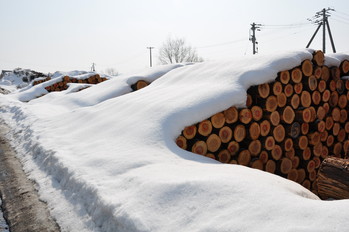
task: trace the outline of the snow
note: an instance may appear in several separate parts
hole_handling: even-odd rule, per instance
[[[311,59],[312,49],[246,57],[242,59],[216,62],[212,61],[194,64],[162,66],[150,69],[141,74],[118,76],[79,92],[73,92],[74,86],[58,93],[50,93],[38,98],[47,83],[0,97],[2,120],[11,125],[12,131],[8,135],[17,151],[27,173],[37,184],[40,197],[48,203],[51,213],[64,231],[345,231],[348,227],[349,200],[322,201],[315,195],[298,184],[271,174],[239,165],[227,165],[180,149],[175,143],[175,139],[184,127],[202,120],[233,105],[244,106],[246,99],[246,90],[252,85],[273,81],[279,72],[300,65],[304,59]],[[154,81],[150,85],[133,93],[129,87],[138,80]],[[65,74],[54,76],[59,79]]]

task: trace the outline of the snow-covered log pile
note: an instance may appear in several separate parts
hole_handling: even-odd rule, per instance
[[[328,156],[343,157],[349,150],[349,124],[348,120],[349,80],[341,78],[349,74],[349,61],[344,59],[339,66],[324,66],[324,53],[316,50],[313,54],[313,60],[307,59],[292,69],[279,72],[277,78],[273,82],[252,86],[247,91],[247,97],[246,108],[240,108],[233,106],[206,119],[194,125],[186,127],[176,141],[178,146],[189,151],[212,158],[224,163],[239,164],[267,171],[284,177],[297,182],[317,194],[317,175],[321,162]]]

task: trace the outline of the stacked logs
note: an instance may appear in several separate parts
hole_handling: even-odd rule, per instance
[[[32,82],[34,83],[32,85],[34,86],[47,81],[51,80],[51,78],[50,77],[46,77],[46,78],[40,80],[36,80]]]
[[[68,83],[72,83],[89,84],[97,84],[106,80],[108,79],[106,78],[101,77],[97,74],[96,74],[84,79],[82,79],[72,78],[68,76],[64,76],[62,80],[62,81],[54,83],[55,84],[45,87],[45,88],[48,92],[57,91],[62,91],[67,89],[68,87]]]
[[[136,91],[145,87],[149,85],[150,83],[146,81],[142,80],[138,80],[135,84],[131,85],[132,90],[135,91]]]
[[[339,67],[327,67],[324,63],[324,54],[320,51],[315,51],[312,60],[304,60],[298,67],[280,72],[274,82],[253,86],[248,89],[247,96],[246,108],[239,109],[234,106],[216,114],[211,117],[196,124],[186,127],[176,141],[178,146],[189,151],[215,159],[223,163],[238,164],[247,166],[273,173],[297,182],[317,194],[317,187],[316,180],[318,170],[323,159],[329,156],[341,157],[349,151],[349,124],[348,120],[349,80],[340,79],[349,73],[349,60],[343,61]]]

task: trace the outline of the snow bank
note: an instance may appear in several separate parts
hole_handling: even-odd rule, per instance
[[[13,129],[14,142],[27,172],[38,184],[41,197],[48,203],[52,213],[64,231],[345,231],[348,227],[349,200],[325,202],[298,184],[268,173],[241,166],[221,164],[208,158],[190,153],[177,147],[174,140],[184,127],[204,119],[233,105],[242,106],[246,103],[246,90],[252,85],[273,81],[279,71],[287,70],[299,65],[305,59],[311,59],[311,49],[265,56],[260,55],[222,62],[207,62],[159,71],[160,75],[150,74],[116,77],[77,93],[51,93],[25,104],[18,101],[19,93],[1,97],[2,116]],[[152,84],[145,88],[128,94],[130,84],[145,77],[153,78]]]

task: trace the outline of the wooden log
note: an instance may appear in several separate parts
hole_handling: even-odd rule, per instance
[[[334,121],[332,117],[331,116],[327,116],[329,117],[326,117],[326,122],[325,120],[326,128],[327,131],[331,130],[334,124]]]
[[[336,81],[334,80],[330,80],[329,85],[329,90],[332,92],[336,91]]]
[[[318,89],[320,93],[322,93],[326,90],[327,86],[327,85],[325,80],[320,80],[318,83]]]
[[[271,160],[268,160],[265,166],[265,171],[269,172],[270,173],[274,174],[276,169],[276,165],[275,161]]]
[[[341,72],[341,76],[344,76],[348,74],[349,72],[349,61],[347,60],[343,60],[340,65],[339,67]]]
[[[349,90],[349,79],[346,79],[345,82],[345,86],[346,90]]]
[[[319,144],[318,142],[315,146],[314,144],[313,151],[314,156],[319,157],[321,156],[323,148],[324,147],[321,142]]]
[[[306,177],[306,173],[304,169],[297,169],[297,178],[296,182],[300,184],[304,182],[302,181],[304,181]]]
[[[311,99],[312,99],[312,103],[317,106],[318,105],[320,104],[321,100],[321,95],[319,91],[316,90],[312,92]]]
[[[286,106],[283,111],[282,115],[281,116],[281,121],[287,124],[289,124],[293,123],[295,116],[294,110],[289,106]]]
[[[334,156],[339,157],[341,157],[341,153],[343,148],[343,144],[340,142],[338,142],[334,144],[333,151]]]
[[[320,157],[323,159],[327,158],[329,154],[329,150],[327,146],[322,146],[322,152]]]
[[[284,88],[284,92],[287,98],[288,97],[289,97],[293,95],[294,89],[292,84],[287,84]]]
[[[337,137],[338,137],[339,132],[341,128],[340,124],[337,122],[335,122],[332,128],[332,134]]]
[[[326,142],[327,147],[331,147],[334,143],[335,139],[333,135],[328,135]]]
[[[313,65],[311,61],[307,59],[308,60],[304,60],[301,65],[301,69],[304,76],[308,77],[312,75],[313,73]]]
[[[268,136],[265,140],[264,146],[266,150],[271,151],[275,146],[275,140],[273,136]]]
[[[249,108],[252,106],[253,102],[252,96],[249,94],[247,94],[246,103],[246,107]]]
[[[286,158],[282,158],[281,161],[280,166],[280,170],[282,174],[288,174],[292,169],[292,161],[289,159],[285,157]]]
[[[344,93],[345,87],[344,81],[340,79],[339,78],[336,82],[336,89],[338,93],[339,95],[340,93],[340,95]]]
[[[290,151],[286,151],[285,153],[285,157],[286,157],[292,160],[295,156],[295,149],[292,147]]]
[[[269,121],[268,120],[264,120],[260,123],[260,127],[261,133],[260,131],[261,136],[267,136],[269,134],[271,126]],[[348,124],[348,131],[349,129],[349,122]]]
[[[348,154],[349,156],[349,140],[346,140],[343,144],[343,150],[344,154],[343,158],[348,159],[349,158]]]
[[[285,131],[284,127],[280,124],[276,126],[273,130],[273,134],[275,141],[280,143],[281,142],[285,139]]]
[[[251,155],[249,151],[248,150],[244,150],[240,152],[238,156],[238,164],[246,166],[248,166],[249,162],[250,164],[251,159]]]
[[[281,144],[281,145],[286,152],[288,151],[292,151],[291,150],[293,147],[293,140],[290,138],[286,138]]]
[[[346,122],[344,128],[347,134],[348,132],[349,134],[349,122]]]
[[[297,142],[295,144],[295,146],[301,150],[307,149],[306,148],[308,145],[308,138],[305,136],[303,135],[296,139]]]
[[[312,110],[311,112],[310,108],[306,108],[302,110],[299,110],[295,111],[295,117],[297,121],[303,121],[307,123],[311,122],[312,118]]]
[[[301,132],[303,135],[307,135],[309,131],[309,123],[302,123],[301,126]]]
[[[254,140],[250,142],[248,147],[249,153],[250,151],[251,156],[258,156],[261,151],[262,147],[262,145],[260,141],[258,140]]]
[[[317,130],[319,133],[324,132],[326,128],[326,124],[325,121],[321,120],[319,120],[316,122]]]
[[[226,126],[222,127],[219,131],[219,136],[221,140],[222,143],[227,143],[231,141],[233,134],[232,129],[230,127]]]
[[[313,59],[312,61],[318,66],[323,66],[324,62],[324,53],[320,50],[316,51],[313,54]]]
[[[237,125],[234,129],[234,137],[235,141],[240,142],[245,139],[246,135],[246,130],[244,126],[242,125]]]
[[[340,112],[340,117],[339,122],[343,124],[347,121],[348,117],[348,111],[345,109],[341,109]]]
[[[237,160],[232,159],[229,163],[230,164],[238,164]]]
[[[227,124],[231,124],[237,122],[239,117],[239,114],[237,108],[233,106],[233,107],[228,108],[228,109],[223,112],[224,114],[225,120]]]
[[[205,142],[200,140],[201,141],[198,141],[194,144],[192,148],[192,152],[200,155],[205,155],[207,152],[207,146]]]
[[[319,157],[313,157],[313,161],[315,162],[315,169],[318,169],[320,167],[321,163],[321,161]]]
[[[259,156],[259,160],[260,160],[264,163],[262,164],[266,164],[269,158],[268,152],[264,150],[260,152]]]
[[[251,163],[251,167],[255,169],[264,170],[264,165],[262,161],[258,159],[256,160],[255,160]]]
[[[302,182],[302,186],[307,189],[310,190],[311,186],[311,181],[310,183],[309,179],[307,179]]]
[[[195,137],[197,130],[196,126],[194,125],[190,125],[192,126],[188,126],[184,128],[183,133],[184,137],[187,139],[191,139]]]
[[[298,168],[300,161],[299,157],[297,156],[293,156],[295,157],[291,158],[292,164],[293,169],[294,169]]]
[[[313,160],[309,160],[307,163],[306,168],[307,172],[309,173],[315,170],[315,162]]]
[[[332,79],[337,81],[338,80],[340,79],[340,75],[341,73],[339,67],[335,66],[334,66],[330,68],[330,75]]]
[[[278,111],[276,111],[272,112],[272,113],[265,116],[265,118],[269,120],[272,125],[275,126],[279,125],[280,121],[280,115]]]
[[[326,129],[325,131],[320,133],[320,141],[322,142],[326,142],[327,140],[328,135],[328,131]]]
[[[231,156],[235,156],[238,152],[240,148],[239,143],[238,143],[235,141],[231,141],[228,145],[227,150],[230,152]]]
[[[283,154],[283,152],[282,148],[278,145],[274,145],[273,149],[271,151],[271,155],[274,160],[280,160]]]
[[[322,68],[319,66],[315,66],[314,68],[313,75],[314,75],[316,79],[320,79],[322,75]]]
[[[326,90],[322,93],[322,101],[324,102],[328,102],[329,101],[331,96],[331,93],[328,89]]]
[[[252,122],[254,123],[250,124],[249,129],[249,137],[253,140],[255,140],[259,138],[261,131],[260,125],[256,122]]]
[[[294,96],[293,94],[290,101],[290,105],[291,105],[293,109],[298,109],[298,108],[300,104],[300,98],[298,94],[294,94]]]
[[[282,108],[286,106],[287,102],[287,98],[285,94],[286,93],[279,93],[281,94],[277,95],[277,103],[278,107]]]
[[[211,134],[207,139],[206,142],[208,151],[213,152],[217,152],[221,145],[221,140],[219,136],[215,134]]]
[[[334,199],[349,199],[349,159],[343,159],[332,157],[328,157],[323,161],[321,165],[318,173],[317,184],[319,196],[323,199],[333,198]]]
[[[257,121],[261,120],[261,119],[263,116],[263,111],[261,107],[259,106],[253,106],[251,109],[252,116],[253,120]]]
[[[347,105],[348,100],[346,95],[343,94],[339,96],[338,102],[338,106],[342,109],[343,109],[348,106]]]
[[[268,97],[266,101],[265,107],[268,112],[274,112],[277,108],[278,104],[277,106],[277,98],[274,96],[272,95]]]
[[[214,154],[210,153],[207,153],[203,156],[216,160],[216,158]]]
[[[301,130],[301,125],[297,122],[295,122],[290,125],[291,126],[286,126],[286,134],[290,136],[291,138],[295,139],[299,137]]]
[[[302,91],[301,96],[301,105],[304,107],[309,107],[311,104],[311,96],[309,92],[307,91]]]
[[[277,81],[276,80],[273,84],[273,89],[272,87],[273,91],[273,94],[276,96],[282,93],[283,92],[283,88],[281,82]]]
[[[294,83],[300,83],[302,80],[302,73],[301,69],[297,67],[298,68],[294,68],[291,72],[291,78]]]
[[[315,170],[313,171],[308,173],[308,177],[311,183],[316,180],[317,176],[317,172]]]
[[[322,79],[326,81],[329,80],[330,76],[330,71],[328,67],[329,66],[324,66],[326,65],[322,66]]]
[[[290,170],[290,171],[287,175],[287,179],[291,180],[295,182],[296,182],[298,178],[298,174],[297,169],[294,169]]]
[[[259,96],[263,98],[267,98],[269,96],[270,92],[270,88],[268,83],[266,83],[258,85],[258,90]]]
[[[305,161],[309,160],[311,157],[312,153],[310,147],[308,147],[302,151],[302,159]]]
[[[187,139],[183,136],[178,136],[178,139],[177,137],[176,142],[177,146],[185,150],[187,149]]]
[[[286,85],[287,84],[289,83],[290,79],[290,74],[288,70],[287,70],[280,72],[279,75],[281,83]]]
[[[243,123],[243,124],[247,124],[251,122],[252,118],[252,113],[250,109],[245,108],[243,109],[239,112],[239,121]]]
[[[320,136],[319,132],[316,131],[308,134],[307,133],[308,141],[309,144],[314,146],[315,145],[319,143],[320,143]]]
[[[301,94],[303,90],[303,83],[302,82],[300,83],[294,84],[294,93],[299,94]]]
[[[336,91],[335,91],[331,93],[330,98],[328,102],[330,106],[330,107],[334,107],[337,106],[339,98],[338,92]]]
[[[323,107],[325,110],[325,111],[327,115],[330,111],[330,107],[328,103],[324,103],[323,106]]]
[[[229,163],[231,159],[231,157],[230,152],[228,150],[224,149],[225,150],[220,151],[218,155],[218,160],[223,163]]]
[[[315,114],[317,114],[317,118],[320,120],[323,120],[324,119],[326,115],[326,111],[324,107],[323,106],[319,106],[317,109],[317,113]]]
[[[211,117],[211,123],[212,123],[212,125],[214,128],[217,128],[217,129],[222,128],[225,123],[225,116],[224,116],[224,113],[221,112],[215,114]],[[252,119],[252,116],[250,110],[249,109],[243,109],[242,111],[240,111],[240,116],[242,111],[245,111],[242,113],[244,115],[244,117],[247,116],[248,113],[249,113],[250,119]],[[245,112],[247,111],[248,113]],[[243,110],[246,110],[246,111]]]
[[[332,109],[331,115],[334,121],[335,122],[339,122],[341,114],[340,116],[340,109],[337,107],[336,107]]]
[[[199,123],[198,128],[198,133],[203,136],[207,136],[211,134],[212,130],[212,125],[211,121],[207,120],[203,120],[203,121]]]

